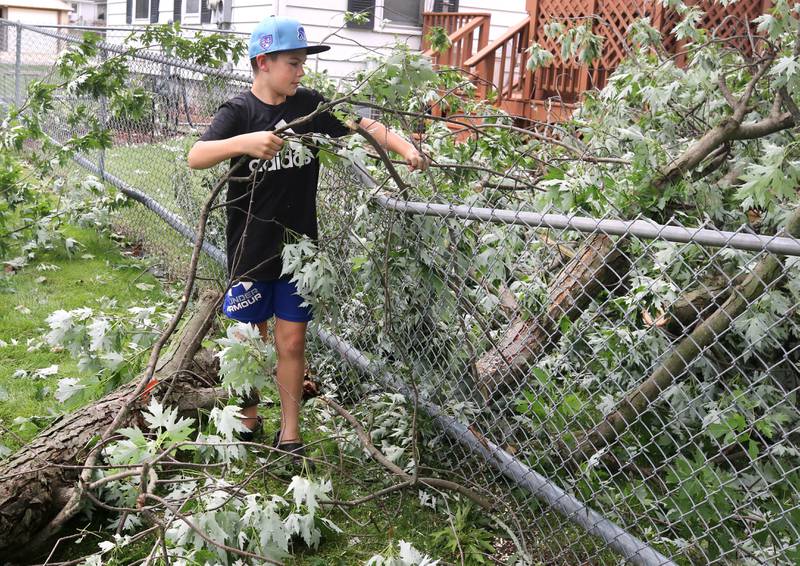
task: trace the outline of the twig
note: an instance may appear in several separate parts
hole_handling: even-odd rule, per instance
[[[406,483],[405,487],[410,487],[418,483],[434,488],[439,488],[454,491],[466,497],[484,509],[491,510],[494,506],[490,502],[468,488],[452,481],[435,478],[414,478],[390,460],[374,446],[368,435],[355,417],[335,401],[327,397],[320,397],[320,399],[328,405],[350,424],[361,442],[373,459],[394,474],[404,479]]]
[[[154,500],[160,504],[183,522],[205,541],[210,544],[225,551],[247,558],[256,559],[271,564],[280,565],[281,563],[264,556],[228,546],[213,540],[204,532],[200,529],[185,515],[162,498],[150,493],[146,493],[145,498]]]

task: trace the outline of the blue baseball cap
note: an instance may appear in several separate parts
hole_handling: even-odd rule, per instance
[[[298,20],[285,17],[272,16],[264,19],[257,25],[251,34],[248,48],[250,60],[258,55],[300,49],[305,49],[308,54],[314,54],[329,50],[331,46],[321,45],[308,45],[304,28]]]

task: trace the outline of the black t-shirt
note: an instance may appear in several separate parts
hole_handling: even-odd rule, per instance
[[[278,155],[270,161],[265,161],[256,177],[254,195],[249,194],[250,183],[229,181],[226,207],[228,271],[235,280],[266,281],[278,279],[282,271],[281,252],[287,229],[317,239],[316,198],[319,169],[317,150],[296,144],[293,149],[287,141]],[[203,141],[220,140],[251,132],[274,130],[314,111],[326,99],[318,92],[301,87],[283,103],[278,105],[266,104],[248,90],[228,100],[218,109],[211,124],[199,139]],[[324,111],[308,123],[291,129],[295,134],[318,133],[339,138],[351,131],[335,115]],[[249,157],[247,162],[231,174],[236,177],[247,177],[260,160]],[[238,156],[231,159],[231,168],[240,160]]]

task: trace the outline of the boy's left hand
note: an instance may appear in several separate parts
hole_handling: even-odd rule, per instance
[[[419,170],[422,171],[427,170],[429,163],[428,159],[419,152],[415,147],[410,145],[410,147],[404,152],[403,157],[407,164],[409,171]]]

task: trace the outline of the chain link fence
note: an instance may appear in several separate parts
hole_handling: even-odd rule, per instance
[[[535,210],[504,188],[441,194],[420,187],[402,198],[383,191],[382,173],[343,164],[324,169],[319,193],[320,243],[333,263],[335,306],[318,309],[310,360],[328,392],[353,407],[367,408],[396,393],[418,411],[419,454],[413,453],[410,438],[392,438],[407,460],[461,482],[493,500],[532,564],[793,564],[800,563],[800,477],[798,443],[800,412],[798,241],[787,234],[761,235],[745,227],[735,232],[657,224],[647,219],[589,218]],[[200,205],[221,169],[189,174],[184,155],[221,102],[249,85],[247,77],[199,68],[152,52],[137,57],[131,80],[152,94],[152,105],[137,121],[112,117],[101,101],[93,102],[115,140],[111,150],[78,158],[78,163],[137,201],[119,212],[118,225],[178,278],[182,275]],[[54,57],[76,34],[0,22],[0,95],[7,104],[22,101],[27,81],[50,74]],[[210,222],[201,274],[204,280],[224,287],[224,217],[217,209]],[[373,441],[389,440],[387,414],[374,413],[370,419]],[[49,134],[57,141],[72,131],[54,111]],[[75,104],[64,91],[61,104]],[[790,214],[789,229],[799,224]]]

